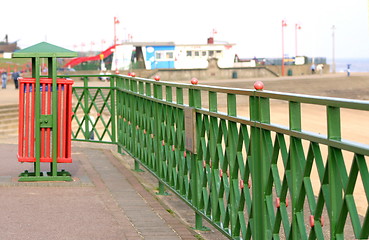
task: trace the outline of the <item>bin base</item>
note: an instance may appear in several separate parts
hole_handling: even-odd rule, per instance
[[[51,172],[42,172],[40,176],[35,176],[37,175],[33,172],[29,172],[26,170],[25,172],[20,174],[19,177],[18,182],[26,182],[45,181],[73,181],[73,180],[70,173],[64,170],[57,172],[57,176],[53,176]]]

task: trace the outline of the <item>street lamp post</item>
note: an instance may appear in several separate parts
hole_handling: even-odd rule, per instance
[[[284,54],[285,56],[284,51],[284,27],[288,26],[287,25],[285,20],[282,20],[282,71],[281,75],[284,76],[285,74],[284,58]]]
[[[333,25],[332,28],[332,73],[336,73],[335,55],[335,28],[336,30],[335,25]]]
[[[295,57],[299,56],[298,55],[298,43],[297,45],[298,33],[297,35],[298,30],[302,29],[301,28],[301,25],[299,24],[295,24]]]
[[[118,19],[116,18],[118,17],[114,17],[114,55],[116,66],[115,72],[118,73],[119,73],[118,66],[117,61],[118,63],[118,60],[116,54],[117,53],[116,48],[117,43],[116,30],[116,25],[120,23]]]
[[[119,24],[120,23],[118,19],[116,18],[118,17],[114,17],[114,46],[115,48],[117,39],[116,34],[116,24]]]

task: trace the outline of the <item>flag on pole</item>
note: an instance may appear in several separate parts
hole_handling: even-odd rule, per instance
[[[120,22],[117,17],[114,17],[114,24],[119,24]]]

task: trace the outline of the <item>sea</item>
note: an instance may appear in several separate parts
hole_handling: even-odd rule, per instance
[[[369,58],[339,58],[335,59],[336,68],[336,72],[347,72],[348,66],[349,63],[350,67],[350,71],[353,72],[369,72]],[[332,59],[327,59],[327,64],[331,65],[330,66],[331,72],[332,70]]]

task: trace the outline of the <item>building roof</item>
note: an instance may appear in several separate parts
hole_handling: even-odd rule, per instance
[[[17,42],[11,43],[1,42],[0,45],[0,53],[9,52],[14,52],[17,48]]]

